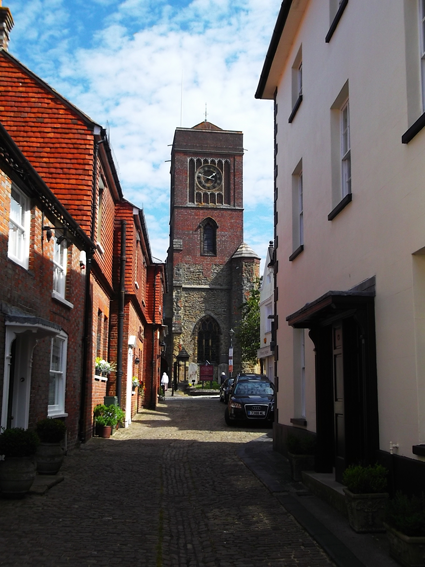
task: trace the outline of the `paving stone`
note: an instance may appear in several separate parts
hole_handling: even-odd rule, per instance
[[[60,475],[64,480],[43,493],[31,494],[19,501],[0,499],[0,566],[26,567],[99,566],[187,567],[332,566],[332,562],[324,551],[284,507],[280,501],[241,459],[240,454],[252,440],[263,438],[269,429],[225,426],[224,407],[216,398],[177,396],[162,401],[156,411],[144,411],[138,414],[129,428],[119,430],[109,439],[94,438],[85,445],[66,456]],[[283,477],[276,481],[280,492],[286,493],[287,485]]]

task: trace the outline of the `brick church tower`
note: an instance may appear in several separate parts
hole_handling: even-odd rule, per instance
[[[241,370],[241,353],[236,339],[231,337],[240,320],[240,308],[259,273],[260,258],[243,241],[243,132],[223,130],[206,121],[191,128],[176,128],[171,157],[170,242],[167,261],[168,291],[164,299],[164,322],[168,329],[166,357],[175,381],[199,380],[199,367],[207,362],[213,366],[215,380],[224,371],[228,376],[229,348],[233,346],[233,375]]]

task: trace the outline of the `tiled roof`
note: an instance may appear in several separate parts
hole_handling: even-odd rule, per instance
[[[80,225],[89,235],[92,198],[93,161],[94,139],[93,128],[97,125],[67,101],[5,51],[0,49],[0,119],[17,145],[55,195]]]

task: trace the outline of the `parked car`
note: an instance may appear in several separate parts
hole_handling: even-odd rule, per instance
[[[236,379],[229,393],[229,398],[227,407],[225,411],[225,420],[227,425],[231,425],[238,421],[259,421],[271,424],[274,420],[274,398],[275,394],[273,384],[265,376],[259,377],[258,377]]]
[[[229,394],[229,392],[233,384],[235,379],[233,378],[228,378],[221,384],[220,389],[220,401],[226,403],[228,402]]]

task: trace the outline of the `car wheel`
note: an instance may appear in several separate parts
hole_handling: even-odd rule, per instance
[[[226,424],[229,426],[233,425],[233,423],[229,416],[229,411],[227,407],[224,415]]]

